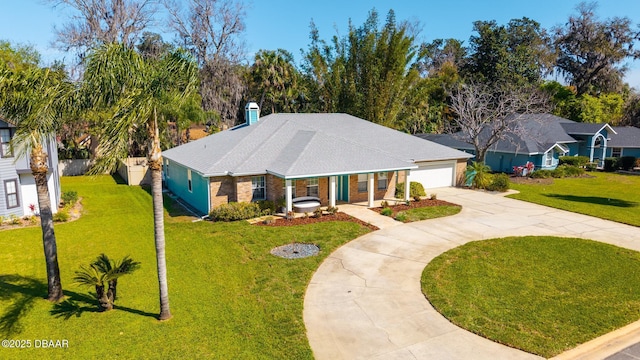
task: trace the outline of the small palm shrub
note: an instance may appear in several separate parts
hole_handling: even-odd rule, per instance
[[[110,260],[104,253],[99,256],[88,266],[81,266],[79,271],[75,271],[74,281],[76,284],[95,288],[95,296],[99,303],[100,311],[107,311],[113,309],[114,302],[117,298],[117,287],[118,279],[123,276],[134,272],[140,267],[140,263],[135,261],[126,255],[121,261]]]
[[[426,193],[422,184],[418,182],[411,181],[409,185],[410,185],[410,197],[413,198],[417,196],[426,196]],[[404,193],[404,186],[405,188],[404,182],[402,183],[398,183],[396,187],[395,193],[395,197],[399,199],[403,199],[405,194]]]
[[[400,222],[405,222],[407,218],[406,214],[403,212],[401,212],[396,215],[395,220],[399,221]]]
[[[231,203],[220,205],[212,210],[209,215],[213,221],[224,221],[226,222],[244,220],[254,218],[261,216],[261,211],[259,205],[256,203],[247,203],[229,202]]]
[[[468,165],[467,170],[468,173],[476,172],[472,182],[473,187],[481,189],[485,189],[489,186],[492,180],[490,172],[491,168],[482,162],[477,162],[473,161],[471,165]]]
[[[391,216],[393,212],[391,208],[387,207],[386,207],[381,210],[381,215],[387,216]]]
[[[499,174],[495,174],[492,179],[491,183],[488,185],[486,189],[490,191],[495,191],[504,192],[508,190],[509,188],[509,177],[507,174],[501,173]]]

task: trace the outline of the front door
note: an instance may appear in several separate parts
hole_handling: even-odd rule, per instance
[[[348,202],[349,200],[349,175],[343,175],[341,176],[337,176],[337,190],[336,199],[337,201],[341,201]]]

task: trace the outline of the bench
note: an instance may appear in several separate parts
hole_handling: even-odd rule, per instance
[[[299,197],[292,199],[293,210],[297,213],[312,212],[318,209],[321,205],[319,197],[305,196],[303,197]]]

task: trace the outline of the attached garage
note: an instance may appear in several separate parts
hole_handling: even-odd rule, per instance
[[[418,169],[411,170],[409,177],[410,177],[410,181],[420,182],[425,189],[444,187],[455,186],[456,182],[456,160],[450,161],[426,162],[417,162]]]

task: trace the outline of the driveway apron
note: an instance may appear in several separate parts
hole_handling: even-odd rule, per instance
[[[305,294],[304,317],[308,337],[315,359],[542,359],[537,356],[496,343],[455,326],[438,313],[425,298],[421,291],[420,280],[423,269],[433,258],[446,251],[471,241],[510,236],[547,235],[592,239],[640,251],[640,230],[636,227],[506,198],[497,194],[453,188],[437,189],[438,198],[461,205],[462,211],[454,216],[394,226],[367,234],[339,248],[324,261],[313,276]]]

